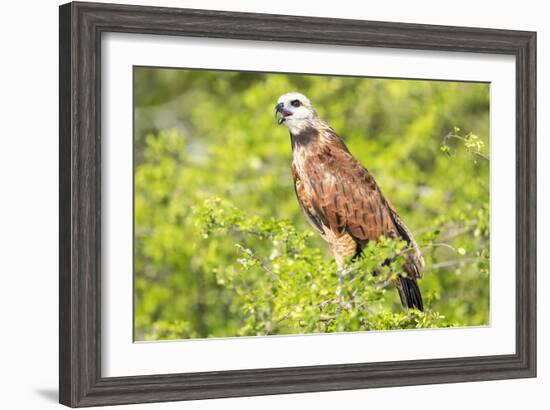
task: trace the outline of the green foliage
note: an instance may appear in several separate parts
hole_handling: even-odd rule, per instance
[[[437,312],[390,313],[384,310],[382,303],[393,276],[400,274],[404,258],[408,250],[405,242],[382,238],[378,243],[372,242],[365,248],[363,258],[349,263],[345,271],[342,289],[343,303],[339,303],[339,287],[335,263],[322,255],[318,248],[312,247],[307,243],[311,233],[297,232],[290,221],[268,220],[247,217],[236,208],[219,200],[207,200],[197,213],[197,221],[205,237],[217,235],[231,235],[235,238],[238,257],[235,262],[215,269],[219,285],[233,291],[236,304],[241,307],[245,322],[238,335],[257,335],[343,331],[352,329],[375,330],[449,326]],[[388,259],[393,260],[388,266],[383,263]]]
[[[135,333],[138,340],[415,328],[489,324],[489,166],[487,153],[489,125],[489,88],[487,84],[396,80],[140,68],[135,68]],[[403,313],[390,273],[399,274],[407,247],[403,242],[384,239],[367,247],[364,259],[348,263],[342,286],[343,305],[338,300],[339,287],[336,267],[325,244],[306,223],[295,198],[290,173],[291,151],[286,129],[276,126],[272,112],[278,96],[294,89],[308,95],[320,113],[344,138],[351,151],[370,171],[416,237],[426,260],[426,273],[420,284],[428,311]],[[395,258],[391,266],[382,266],[381,261],[390,256]]]
[[[470,132],[463,136],[460,135],[460,128],[454,126],[454,130],[446,135],[441,145],[441,151],[452,157],[452,149],[450,145],[450,140],[454,139],[462,141],[465,148],[468,152],[476,155],[483,159],[487,160],[489,159],[487,155],[483,153],[483,151],[485,144],[481,138],[474,134],[475,133]]]

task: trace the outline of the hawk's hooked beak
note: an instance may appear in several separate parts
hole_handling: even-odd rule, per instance
[[[277,118],[277,121],[278,125],[282,124],[285,120],[287,116],[292,115],[292,113],[284,109],[284,104],[282,103],[278,103],[275,108],[275,118]]]

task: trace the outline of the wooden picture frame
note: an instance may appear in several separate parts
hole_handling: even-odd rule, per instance
[[[536,33],[531,32],[320,18],[88,3],[68,3],[60,7],[60,327],[60,403],[74,407],[275,394],[533,377],[536,372]],[[516,354],[475,357],[227,371],[105,378],[101,376],[101,280],[101,108],[100,99],[101,35],[110,32],[115,32],[360,46],[513,55],[516,60],[516,253]]]

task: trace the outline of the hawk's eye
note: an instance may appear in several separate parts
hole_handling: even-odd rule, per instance
[[[298,107],[302,104],[301,103],[300,101],[296,99],[296,100],[291,101],[291,105],[294,107]]]

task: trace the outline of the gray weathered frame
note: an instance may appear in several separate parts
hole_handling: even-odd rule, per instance
[[[73,407],[304,392],[532,377],[536,374],[536,33],[532,32],[289,16],[88,3],[69,3],[60,7],[60,378],[60,402]],[[108,32],[117,32],[343,45],[503,54],[514,55],[516,60],[516,176],[516,255],[516,353],[508,355],[442,359],[227,371],[109,378],[101,377],[100,297],[101,293],[101,126],[100,92],[101,34]]]

